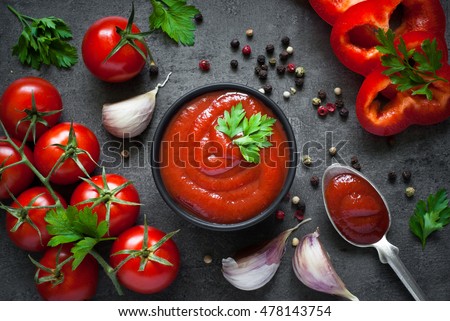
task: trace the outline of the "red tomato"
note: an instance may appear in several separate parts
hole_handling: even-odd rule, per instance
[[[102,198],[104,201],[94,207],[93,212],[97,214],[99,221],[106,220],[106,204],[110,201],[109,236],[115,236],[134,225],[139,214],[140,209],[140,205],[134,205],[120,204],[116,202],[110,196],[110,191],[128,182],[124,177],[116,174],[106,174],[107,189],[104,185],[102,175],[96,176],[91,179],[93,183],[102,189],[100,193],[92,186],[88,182],[83,182],[78,185],[72,194],[70,204],[75,206],[79,209],[92,206],[93,202],[76,205],[79,203],[91,199],[98,198]],[[122,189],[112,196],[122,201],[140,203],[139,193],[134,186],[131,184]]]
[[[118,270],[117,275],[119,282],[127,288],[138,293],[148,294],[160,292],[169,286],[175,279],[179,271],[180,259],[178,248],[171,238],[169,239],[154,252],[155,255],[164,259],[170,262],[172,266],[165,265],[151,260],[147,260],[143,271],[138,271],[140,266],[141,256],[136,257],[129,260]],[[143,245],[144,225],[132,227],[121,234],[114,242],[111,250],[111,254],[124,250],[141,250]],[[153,227],[148,227],[148,249],[162,239],[167,234]],[[110,263],[114,268],[123,260],[127,258],[126,254],[110,255]]]
[[[116,30],[116,26],[125,31],[127,23],[127,19],[116,16],[110,16],[98,20],[89,27],[84,36],[82,44],[82,54],[85,65],[93,75],[104,81],[111,82],[121,82],[126,81],[136,76],[144,67],[146,60],[129,44],[125,45],[105,62],[105,59],[119,42],[122,38]],[[139,41],[134,41],[141,50],[147,56],[146,46]],[[140,33],[140,29],[134,24],[132,26],[132,34]]]
[[[60,157],[64,153],[64,149],[52,145],[56,144],[60,144],[64,146],[68,146],[68,141],[71,123],[66,122],[56,125],[42,135],[36,143],[34,153],[36,167],[42,175],[47,176]],[[96,163],[99,159],[100,153],[100,147],[96,136],[90,129],[81,124],[73,123],[73,127],[76,139],[78,149],[88,152],[95,162],[92,161],[86,153],[76,154],[80,162],[88,173],[92,173],[96,167]],[[50,181],[56,184],[65,185],[72,184],[85,175],[73,159],[66,159],[53,173],[50,178]]]
[[[44,79],[36,77],[25,77],[17,80],[10,84],[3,94],[0,101],[0,118],[9,134],[21,140],[24,138],[31,121],[24,121],[17,126],[18,122],[28,116],[25,110],[32,111],[32,94],[34,96],[37,113],[43,113],[57,111],[62,109],[62,102],[61,97],[58,91],[51,83]],[[48,128],[54,126],[59,120],[61,112],[58,112],[52,115],[41,116],[44,121],[47,122],[47,126],[41,122],[37,122],[36,127],[36,138],[40,137]],[[33,136],[31,133],[28,138],[29,142],[33,140]]]
[[[10,198],[8,190],[14,195],[16,195],[23,191],[33,182],[34,174],[28,166],[24,164],[20,164],[1,171],[0,180],[0,199],[6,199]],[[0,170],[21,160],[21,156],[9,143],[0,141]],[[24,148],[24,152],[27,158],[33,163],[33,153],[26,145]],[[13,142],[18,146],[20,146],[20,142],[14,139]],[[0,140],[6,138],[0,136]]]
[[[45,249],[47,244],[51,237],[48,232],[46,226],[45,217],[49,209],[44,208],[32,209],[23,209],[23,207],[30,206],[37,206],[41,207],[45,206],[54,205],[55,201],[48,190],[44,187],[32,187],[19,195],[11,207],[17,209],[22,209],[20,214],[24,214],[21,220],[22,223],[16,231],[11,231],[17,223],[18,219],[7,211],[6,220],[6,226],[9,237],[18,247],[27,251],[41,251]],[[66,201],[57,193],[55,193],[64,207],[67,207]],[[40,236],[37,230],[26,220],[30,220],[40,231]],[[34,202],[30,202],[36,197],[37,197]]]
[[[92,256],[88,255],[76,269],[72,270],[72,260],[62,266],[56,278],[64,278],[61,284],[55,284],[52,281],[36,284],[39,294],[46,300],[72,301],[89,300],[95,295],[98,281],[98,263]],[[48,248],[39,263],[45,267],[53,269],[57,266],[56,262],[61,263],[73,254],[70,252],[71,246],[66,244],[62,247],[58,257],[59,247]],[[38,278],[51,276],[51,273],[39,269]]]

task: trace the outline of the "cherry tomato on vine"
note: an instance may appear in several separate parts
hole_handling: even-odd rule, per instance
[[[92,206],[95,201],[101,199],[102,201],[91,210],[98,215],[98,221],[106,220],[107,210],[107,204],[110,209],[109,218],[109,236],[117,236],[122,232],[135,224],[140,210],[140,200],[138,192],[134,186],[125,178],[116,174],[107,174],[104,177],[100,175],[91,178],[92,185],[85,181],[79,184],[73,192],[71,197],[70,204],[75,206],[79,209]],[[87,200],[93,200],[87,203],[79,204]],[[103,179],[107,180],[105,186]]]
[[[31,208],[34,207],[42,207],[54,205],[55,201],[52,197],[50,193],[45,187],[37,186],[26,190],[20,194],[11,206],[14,209],[7,213],[6,218],[6,228],[9,237],[16,246],[27,251],[41,251],[45,249],[47,244],[51,237],[47,231],[45,217],[50,208]],[[68,207],[62,196],[55,192],[63,207]]]
[[[136,76],[145,66],[146,60],[139,52],[128,43],[124,45],[115,53],[110,58],[106,59],[119,42],[123,39],[122,35],[117,31],[117,27],[124,31],[126,30],[128,19],[117,16],[110,16],[98,20],[89,27],[84,36],[82,44],[82,55],[85,65],[92,74],[103,81],[112,82],[121,82],[126,81]],[[146,46],[141,40],[131,40],[141,51],[146,57],[148,53]],[[135,35],[141,32],[139,28],[133,23],[131,29],[131,34]]]
[[[37,77],[25,77],[12,82],[7,88],[3,94],[0,101],[0,119],[10,135],[23,141],[31,122],[36,122],[35,131],[35,138],[39,137],[49,128],[55,125],[59,120],[61,115],[62,103],[61,97],[59,92],[51,83],[44,79]],[[26,140],[33,141],[34,136],[32,131]]]
[[[100,148],[98,140],[94,133],[88,128],[82,124],[72,123],[73,135],[71,135],[71,123],[65,122],[53,127],[43,134],[36,143],[34,151],[35,166],[43,176],[48,176],[57,162],[63,154],[77,158],[88,174],[92,173],[95,169],[100,156]],[[68,158],[63,161],[61,165],[56,168],[50,178],[50,181],[55,184],[66,185],[74,183],[86,175],[72,158]]]
[[[55,301],[74,301],[89,300],[95,295],[98,282],[98,263],[92,256],[87,255],[78,267],[72,271],[72,263],[73,259],[68,260],[63,266],[56,267],[72,256],[70,244],[67,244],[61,247],[52,247],[47,249],[39,262],[39,264],[48,269],[52,269],[52,272],[46,271],[42,268],[38,268],[37,277],[39,281],[43,278],[53,276],[52,280],[45,282],[37,282],[36,286],[39,293],[43,299]]]
[[[34,174],[26,164],[18,164],[4,169],[4,168],[22,160],[20,154],[8,142],[0,141],[0,199],[9,199],[10,197],[8,190],[14,195],[17,195],[23,191],[29,186],[30,186],[34,179]],[[23,151],[28,160],[33,163],[33,153],[26,145],[23,150]],[[22,144],[13,138],[12,140],[18,147]],[[5,137],[0,137],[0,140],[5,139]]]
[[[143,247],[145,226],[139,225],[131,228],[122,233],[114,242],[112,246],[110,260],[112,267],[118,266],[122,260],[126,260],[129,254],[114,254],[119,251],[128,250],[134,251],[140,254],[130,259],[120,267],[117,273],[118,280],[122,285],[131,290],[139,293],[148,294],[160,292],[172,284],[178,274],[180,263],[180,258],[178,249],[174,241],[170,238],[165,241],[162,245],[157,243],[167,235],[163,232],[153,227],[147,226],[148,241],[147,246]],[[153,255],[167,261],[170,265],[163,264],[151,259]],[[141,260],[145,260],[143,271],[139,271]]]

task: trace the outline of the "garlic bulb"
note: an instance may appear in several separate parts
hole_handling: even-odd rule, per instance
[[[158,84],[154,89],[146,93],[115,103],[103,105],[102,114],[102,121],[103,125],[108,132],[114,136],[121,138],[129,138],[134,137],[142,133],[148,126],[152,118],[156,102],[156,96],[158,92],[158,89],[164,86],[172,73],[169,73],[163,84]]]
[[[248,291],[257,289],[268,283],[272,278],[276,272],[280,264],[281,259],[285,251],[286,246],[286,242],[291,233],[303,224],[312,219],[305,219],[296,226],[281,233],[275,238],[260,248],[254,253],[242,258],[236,259],[230,257],[222,260],[222,272],[226,280],[227,280],[234,286],[239,289]]]
[[[302,283],[314,290],[343,297],[354,301],[358,301],[358,298],[348,291],[345,285],[341,279],[337,274],[330,260],[330,258],[319,239],[319,234],[318,229],[314,233],[310,233],[303,237],[300,243],[296,248],[292,262],[295,274]]]

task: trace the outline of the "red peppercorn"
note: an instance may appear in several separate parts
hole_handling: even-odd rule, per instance
[[[328,112],[333,113],[336,109],[336,105],[332,103],[327,103],[326,106],[326,110],[327,108]]]
[[[204,59],[199,62],[199,68],[203,71],[209,71],[210,69],[210,62],[207,60]]]
[[[328,113],[328,109],[326,107],[322,106],[321,106],[319,107],[318,107],[317,111],[319,115],[319,116],[323,117],[327,115]]]
[[[291,63],[290,62],[287,66],[287,71],[291,73],[295,72],[295,68],[296,68],[295,64]]]
[[[277,210],[276,214],[276,218],[280,220],[283,220],[285,216],[285,212],[281,210]]]
[[[304,218],[304,210],[299,209],[295,211],[294,216],[297,220],[302,221]]]
[[[252,51],[250,46],[249,45],[245,45],[242,49],[242,54],[246,56],[248,56],[251,54],[251,50]]]

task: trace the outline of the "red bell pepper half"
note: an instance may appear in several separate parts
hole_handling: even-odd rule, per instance
[[[367,1],[365,0],[309,0],[311,6],[321,18],[329,24],[333,25],[338,17],[339,16],[352,6],[360,2]]]
[[[432,91],[432,100],[423,95],[413,95],[414,88],[402,92],[397,90],[397,86],[392,83],[390,78],[382,73],[387,69],[381,66],[367,76],[362,85],[358,93],[356,101],[356,115],[362,127],[369,132],[381,136],[388,136],[400,133],[411,125],[429,125],[436,124],[445,120],[450,117],[450,82],[443,80],[437,80],[431,83],[428,88]],[[401,36],[406,46],[407,50],[413,49],[418,52],[423,53],[421,46],[425,39],[432,40],[434,36],[426,32],[411,32]],[[448,53],[443,39],[436,37],[437,47],[442,53],[442,57],[440,61],[442,67],[436,71],[436,76],[450,81],[450,67],[447,62],[448,58]],[[395,43],[398,49],[399,40],[397,39]]]
[[[352,6],[342,14],[338,18],[332,29],[330,41],[333,50],[338,59],[348,68],[353,71],[362,75],[367,75],[380,65],[380,52],[374,47],[378,44],[375,35],[376,31],[380,28],[387,30],[392,16],[395,10],[401,5],[402,11],[401,23],[394,31],[396,38],[410,31],[420,30],[430,32],[440,37],[444,37],[446,21],[444,12],[439,0],[366,0]],[[366,37],[360,36],[365,33]]]

